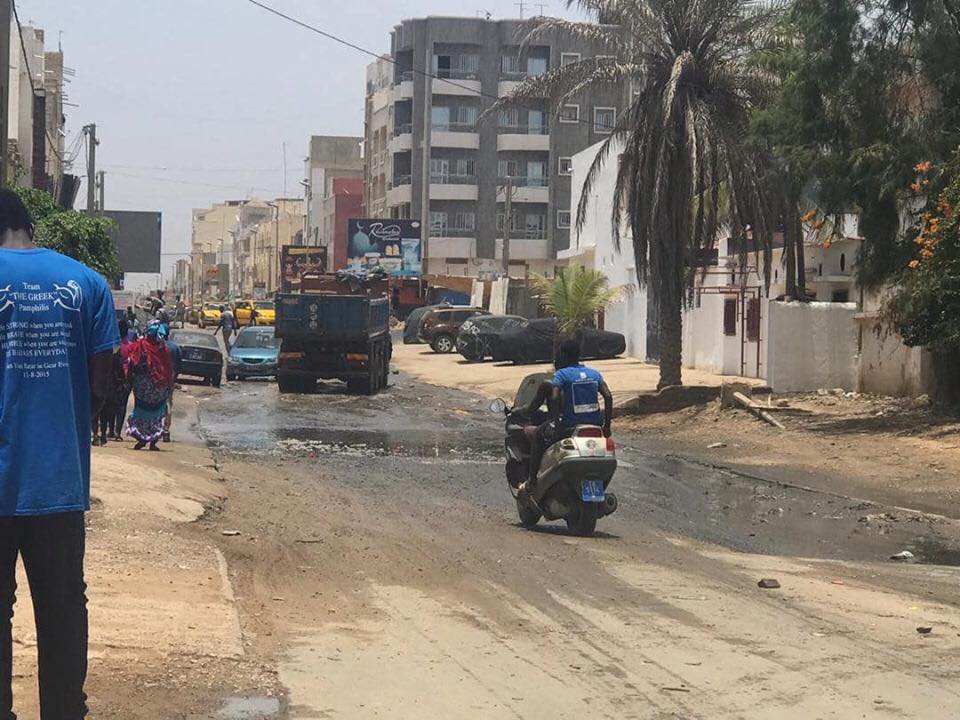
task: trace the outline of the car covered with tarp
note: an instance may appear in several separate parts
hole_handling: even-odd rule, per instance
[[[461,325],[456,341],[456,349],[467,360],[473,362],[481,362],[489,357],[493,357],[493,347],[502,332],[522,327],[529,322],[526,318],[514,315],[490,315],[473,317],[467,320]]]
[[[555,318],[529,320],[525,325],[500,332],[492,344],[492,356],[495,361],[507,361],[519,364],[553,361],[558,332],[558,324]],[[626,340],[622,334],[593,328],[583,328],[578,333],[581,343],[581,359],[606,359],[623,355],[626,350]]]

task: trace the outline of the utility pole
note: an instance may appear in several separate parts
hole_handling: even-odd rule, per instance
[[[96,149],[98,142],[96,135],[96,124],[89,124],[84,127],[83,131],[88,137],[87,178],[87,214],[91,215],[95,213],[96,183]]]
[[[100,170],[97,174],[97,185],[99,192],[98,210],[101,214],[105,212],[105,172]]]
[[[9,99],[11,16],[11,0],[0,0],[0,185],[4,184],[7,178],[9,161],[8,154],[9,137],[8,124]]]
[[[512,176],[507,176],[505,184],[505,206],[504,229],[504,236],[502,252],[505,277],[509,278],[510,249],[512,229],[512,211],[513,189],[513,180]]]

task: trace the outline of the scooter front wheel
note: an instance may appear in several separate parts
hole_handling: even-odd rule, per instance
[[[541,518],[541,513],[537,510],[524,503],[520,498],[517,498],[517,507],[521,525],[526,528],[531,528],[536,526]]]

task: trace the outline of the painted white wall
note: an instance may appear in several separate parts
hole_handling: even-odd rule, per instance
[[[857,372],[855,353],[857,342],[856,303],[822,303],[770,302],[768,311],[770,316],[767,379],[774,392],[808,391],[820,388],[842,388],[848,391],[856,390]]]
[[[570,264],[601,271],[608,277],[610,287],[620,291],[619,299],[607,307],[604,320],[604,329],[623,334],[626,340],[628,355],[640,358],[646,357],[646,330],[647,296],[645,290],[639,287],[632,238],[627,231],[621,239],[619,250],[615,247],[612,222],[614,189],[616,184],[617,160],[621,148],[613,148],[592,187],[583,225],[579,233],[574,227],[571,231],[571,248],[558,256]],[[585,178],[602,144],[598,143],[572,156],[571,201],[571,218],[574,225]]]

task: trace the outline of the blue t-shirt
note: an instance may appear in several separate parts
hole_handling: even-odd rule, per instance
[[[111,294],[102,276],[73,259],[45,249],[15,250],[0,248],[0,516],[49,514],[89,509],[91,418],[88,360],[92,355],[119,346],[118,327]]]
[[[599,388],[603,381],[601,373],[579,364],[556,371],[552,383],[561,389],[563,406],[561,420],[564,427],[574,427],[578,425],[602,425],[599,400],[600,396]]]

